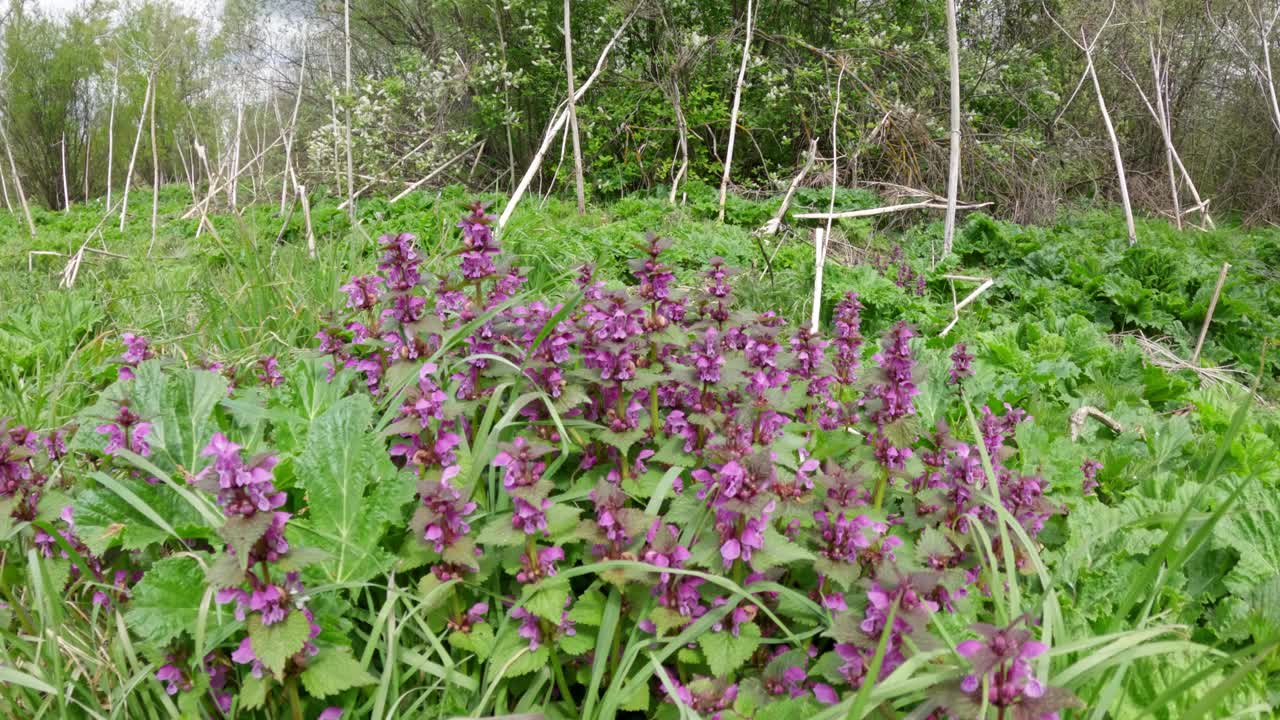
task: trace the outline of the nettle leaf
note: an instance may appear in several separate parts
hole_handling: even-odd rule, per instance
[[[141,580],[132,590],[133,596],[126,616],[130,629],[141,637],[157,645],[164,645],[181,635],[194,633],[206,586],[203,571],[195,558],[187,556],[160,559],[148,569]]]
[[[569,619],[578,625],[600,626],[603,621],[606,599],[602,593],[594,589],[590,589],[577,597],[569,613]]]
[[[249,516],[236,515],[228,518],[218,532],[235,551],[235,556],[238,560],[241,570],[245,569],[251,548],[265,533],[272,523],[273,519],[273,513],[267,512],[257,512]]]
[[[322,698],[339,693],[350,688],[376,684],[377,680],[352,655],[348,649],[327,648],[310,661],[301,675],[301,681],[308,694],[314,697]]]
[[[532,613],[554,623],[559,623],[563,612],[566,607],[570,592],[568,583],[553,579],[534,586],[526,586],[524,607]]]
[[[745,623],[739,626],[739,632],[737,637],[726,631],[705,634],[699,637],[698,642],[713,676],[721,678],[726,677],[747,662],[760,645],[762,637],[759,627],[753,623]]]
[[[474,653],[481,660],[487,659],[493,652],[496,638],[492,627],[487,623],[477,623],[471,627],[470,632],[452,632],[448,638],[450,644],[460,649]]]
[[[490,546],[507,547],[524,545],[525,539],[523,532],[513,527],[511,513],[504,513],[493,518],[485,525],[476,538],[476,542],[483,546]]]
[[[169,535],[133,503],[105,487],[96,487],[80,492],[72,504],[77,534],[95,555],[102,555],[108,547],[119,545],[126,550],[142,549],[167,539]],[[210,533],[198,513],[167,486],[128,481],[126,487],[138,500],[170,525],[182,537],[209,537]]]
[[[669,608],[659,606],[654,608],[650,613],[648,619],[653,622],[657,630],[659,636],[669,635],[671,631],[682,627],[690,622],[689,618]]]
[[[268,686],[271,681],[267,678],[257,678],[250,676],[243,683],[238,696],[240,709],[250,710],[261,708],[265,702]]]
[[[1224,580],[1224,584],[1235,595],[1246,597],[1280,577],[1280,500],[1274,491],[1261,488],[1255,482],[1241,497],[1236,511],[1223,520],[1214,530],[1216,541],[1236,551],[1240,558]]]
[[[596,644],[596,633],[578,628],[573,635],[561,635],[556,642],[558,649],[572,656],[582,656],[594,649]]]
[[[650,692],[648,686],[643,683],[635,683],[636,687],[632,690],[630,694],[620,702],[618,708],[623,711],[645,712],[648,711],[650,703]]]
[[[253,653],[261,663],[276,676],[281,676],[288,659],[303,649],[309,638],[310,623],[301,612],[295,611],[289,613],[286,619],[271,625],[264,625],[257,614],[249,618],[247,624]]]
[[[218,428],[214,413],[219,404],[227,398],[227,380],[217,373],[200,370],[177,370],[167,372],[158,398],[152,397],[156,386],[145,382],[139,382],[134,394],[139,406],[134,410],[154,424],[148,440],[153,451],[148,460],[175,477],[181,477],[181,469],[193,473],[209,461],[200,454]],[[147,375],[140,373],[138,377],[142,381]]]
[[[498,642],[492,656],[492,666],[499,668],[506,667],[503,677],[512,678],[528,674],[546,667],[549,660],[549,649],[544,643],[536,650],[529,650],[528,641],[516,635],[515,626],[510,626],[508,630]]]
[[[306,491],[309,510],[304,518],[291,523],[306,540],[303,544],[319,548],[330,556],[318,566],[330,582],[360,582],[383,572],[392,566],[395,557],[379,544],[388,523],[400,521],[401,507],[412,499],[414,491],[410,475],[395,470],[370,427],[374,411],[370,400],[362,395],[353,395],[338,401],[313,422],[303,454],[298,459],[298,484]]]
[[[754,569],[761,570],[798,561],[811,561],[815,560],[815,555],[811,552],[780,533],[770,524],[765,530],[763,547],[752,555],[751,564]]]

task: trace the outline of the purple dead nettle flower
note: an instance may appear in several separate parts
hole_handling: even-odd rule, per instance
[[[409,232],[396,235],[384,235],[378,239],[384,251],[378,267],[383,273],[386,283],[391,290],[401,292],[407,291],[415,287],[420,281],[419,267],[422,261],[414,246],[417,237]]]
[[[717,340],[719,333],[715,327],[708,327],[700,340],[695,341],[690,347],[690,364],[694,368],[696,377],[699,382],[706,384],[714,384],[719,382],[721,377],[721,367],[725,364],[726,360],[721,351]]]
[[[386,283],[382,277],[375,275],[367,275],[363,276],[353,276],[349,282],[340,289],[348,294],[347,307],[357,311],[369,310],[377,305],[382,295],[381,287]]]
[[[882,382],[873,386],[872,393],[880,405],[871,414],[871,418],[879,427],[915,413],[913,398],[920,392],[915,383],[915,367],[909,344],[910,339],[915,336],[914,330],[906,323],[900,321],[886,334],[882,351],[872,358],[880,367]]]
[[[326,708],[317,716],[316,720],[341,720],[344,713],[344,709],[336,706],[331,706]]]
[[[556,576],[557,572],[556,563],[563,560],[565,556],[563,549],[557,546],[550,546],[538,550],[536,560],[531,559],[528,554],[522,555],[520,559],[522,569],[516,573],[517,582],[530,584],[538,582],[543,578]]]
[[[818,511],[814,515],[824,547],[819,552],[824,556],[834,561],[852,564],[862,560],[865,552],[874,547],[883,548],[882,552],[888,552],[891,559],[891,550],[902,543],[901,539],[894,536],[886,536],[889,527],[884,523],[873,521],[863,514],[848,519],[843,511],[838,512],[833,516],[825,511]]]
[[[101,424],[95,428],[96,432],[107,435],[107,442],[103,452],[108,455],[112,455],[124,449],[144,457],[151,455],[150,447],[145,439],[150,433],[153,424],[144,421],[126,405],[121,405],[112,422]]]
[[[955,347],[950,357],[952,364],[949,371],[950,384],[959,384],[962,379],[973,376],[972,363],[975,357],[967,352],[967,347],[965,343],[958,343]]]
[[[500,250],[494,239],[491,224],[497,217],[485,213],[486,204],[476,202],[471,207],[471,213],[458,223],[463,232],[463,249],[460,266],[463,278],[469,281],[477,281],[488,277],[498,272],[493,258]]]
[[[545,642],[549,640],[544,634],[543,630],[544,626],[537,616],[521,606],[511,609],[510,616],[520,621],[518,636],[528,640],[530,651],[536,651]],[[557,636],[573,636],[577,634],[575,624],[568,616],[568,608],[572,602],[570,598],[566,598],[565,607],[557,624],[547,622],[546,626]]]
[[[659,303],[670,296],[670,287],[675,278],[671,269],[659,260],[660,254],[672,245],[669,239],[660,238],[650,232],[641,248],[646,256],[631,260],[629,264],[632,273],[640,282],[636,292],[637,296],[653,304],[657,308]]]
[[[835,329],[835,338],[832,343],[835,349],[833,361],[837,379],[842,383],[848,385],[856,381],[860,360],[860,350],[863,343],[860,314],[863,307],[859,301],[857,293],[849,292],[836,306],[833,318]]]
[[[500,444],[499,451],[492,461],[492,465],[504,468],[503,485],[508,490],[520,487],[531,487],[540,481],[547,465],[540,458],[553,450],[549,446],[529,443],[524,437],[516,437],[512,442]]]
[[[145,337],[131,333],[123,333],[121,339],[125,347],[125,352],[121,355],[120,360],[123,364],[118,370],[118,380],[130,380],[134,378],[133,369],[146,360],[156,356],[150,349],[149,340]]]
[[[1093,495],[1100,484],[1096,479],[1098,473],[1103,467],[1102,463],[1093,459],[1086,459],[1082,465],[1081,470],[1084,477],[1082,487],[1084,495]]]
[[[165,684],[165,692],[171,696],[175,695],[179,692],[185,692],[191,689],[192,683],[180,666],[177,659],[172,655],[167,655],[166,664],[160,667],[155,674],[156,679]]]
[[[709,678],[698,676],[686,685],[681,684],[677,678],[679,673],[667,669],[667,673],[676,692],[676,697],[672,698],[708,720],[721,720],[722,714],[733,707],[738,695],[738,685],[721,678]],[[668,691],[667,697],[671,697]]]
[[[971,627],[983,639],[962,641],[956,648],[958,653],[970,661],[974,672],[963,678],[960,685],[962,692],[973,697],[972,702],[981,705],[982,680],[984,676],[988,681],[986,701],[996,708],[1000,715],[1024,720],[1056,720],[1059,709],[1076,704],[1074,697],[1064,690],[1044,686],[1034,675],[1030,661],[1046,652],[1049,647],[1033,639],[1030,631],[1017,627],[1024,620],[1020,619],[1008,627],[1000,628],[986,624],[976,624]]]
[[[734,561],[740,559],[745,563],[749,563],[754,552],[762,548],[764,544],[764,533],[771,515],[776,507],[775,501],[770,500],[757,517],[746,517],[740,513],[725,509],[716,510],[715,530],[720,534],[720,554],[725,568],[732,566]]]
[[[274,356],[266,356],[258,360],[259,370],[257,377],[263,384],[271,387],[275,387],[283,384],[284,378],[279,369],[278,359]]]
[[[460,471],[459,466],[450,466],[444,470],[439,480],[420,482],[419,489],[422,505],[414,525],[421,525],[420,538],[437,552],[442,553],[471,531],[466,518],[477,509],[477,504],[467,499],[461,492],[449,483]]]
[[[707,280],[706,291],[709,297],[704,308],[704,315],[717,323],[721,324],[728,320],[730,314],[729,299],[732,289],[727,280],[736,272],[727,266],[723,258],[716,256],[709,260],[710,269],[704,274]]]

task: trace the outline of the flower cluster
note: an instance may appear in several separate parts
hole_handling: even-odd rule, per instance
[[[121,339],[125,346],[125,351],[120,357],[121,367],[118,368],[118,379],[123,380],[130,380],[134,378],[134,369],[144,361],[155,357],[155,353],[151,349],[149,340],[143,336],[127,332],[122,334]]]
[[[262,454],[246,460],[240,446],[221,433],[215,433],[201,454],[212,459],[211,464],[191,478],[194,485],[215,495],[227,518],[223,531],[227,539],[225,569],[218,577],[216,599],[219,604],[234,604],[236,619],[267,627],[287,622],[297,612],[307,627],[307,639],[289,658],[284,668],[275,668],[274,673],[294,674],[301,671],[318,651],[314,641],[320,630],[311,611],[299,605],[304,589],[295,563],[286,563],[292,549],[284,533],[291,514],[282,509],[288,496],[274,486],[273,470],[278,461],[274,455]],[[262,678],[270,671],[256,654],[250,632],[230,656],[232,663],[249,666],[253,677]]]
[[[927,641],[930,614],[953,612],[986,589],[974,528],[995,539],[1002,516],[991,508],[986,453],[1006,509],[1033,537],[1053,512],[1043,479],[1012,470],[1016,428],[1028,416],[1008,406],[1000,416],[983,407],[980,437],[961,441],[944,425],[922,435],[915,413],[920,381],[912,341],[917,331],[903,321],[892,325],[865,367],[862,304],[850,293],[833,308],[831,337],[789,325],[775,313],[749,313],[734,308],[733,272],[718,257],[710,262],[700,288],[682,289],[662,256],[669,242],[648,235],[630,266],[633,284],[612,288],[583,268],[571,305],[521,297],[522,273],[501,265],[491,217],[475,204],[462,221],[455,269],[432,277],[423,270],[411,235],[383,237],[382,274],[346,284],[351,315],[317,337],[334,367],[363,373],[371,393],[384,394],[391,386],[382,379],[399,363],[398,414],[388,451],[398,466],[418,475],[418,506],[410,527],[437,581],[484,577],[497,562],[509,583],[485,581],[485,598],[466,590],[446,621],[451,632],[470,633],[493,608],[503,608],[532,653],[573,641],[578,575],[564,570],[584,562],[604,562],[603,582],[623,588],[643,582],[643,592],[627,594],[621,610],[641,632],[665,636],[715,612],[709,631],[743,642],[783,636],[774,612],[782,601],[775,586],[801,567],[817,582],[808,595],[843,630],[783,662],[762,649],[739,661],[768,693],[831,703],[865,681],[880,638],[888,638],[881,675],[894,671]],[[713,718],[733,705],[741,688],[731,677],[709,680],[675,658],[653,688]],[[527,590],[571,585],[568,604],[525,606]],[[951,352],[951,382],[972,375],[972,357],[962,343]],[[704,573],[729,576],[748,598],[705,580]],[[898,256],[903,283],[924,284]],[[500,432],[493,436],[495,408],[505,408]]]

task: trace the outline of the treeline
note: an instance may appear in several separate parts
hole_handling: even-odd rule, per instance
[[[945,0],[571,0],[570,27],[575,86],[592,81],[576,105],[576,121],[551,126],[567,96],[564,0],[227,0],[215,16],[201,17],[166,0],[89,1],[65,16],[42,15],[33,3],[12,0],[3,17],[3,129],[9,156],[0,165],[6,202],[16,205],[16,185],[49,208],[159,181],[187,183],[195,197],[224,204],[279,202],[301,189],[344,196],[349,190],[396,194],[409,186],[464,182],[473,187],[514,190],[533,162],[532,191],[573,190],[573,133],[578,133],[587,196],[599,198],[693,182],[720,185],[732,133],[735,137],[730,184],[741,192],[784,190],[817,142],[809,185],[839,184],[875,187],[892,196],[946,193],[950,131]],[[1133,205],[1144,212],[1205,223],[1207,211],[1237,212],[1252,223],[1280,219],[1280,105],[1272,77],[1280,30],[1280,0],[1127,0],[1114,7],[1106,0],[959,0],[962,201],[992,202],[993,213],[1021,221],[1045,220],[1067,198],[1117,199],[1121,189],[1108,122],[1114,131]],[[729,121],[742,76],[735,133]],[[1097,80],[1095,86],[1082,48],[1088,48]]]

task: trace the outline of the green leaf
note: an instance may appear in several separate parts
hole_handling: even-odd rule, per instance
[[[320,652],[318,656],[311,660],[301,675],[301,681],[308,694],[314,697],[322,698],[339,693],[350,688],[376,684],[377,680],[353,657],[348,649],[339,649],[329,648]]]
[[[650,698],[649,688],[644,683],[637,683],[635,689],[617,705],[619,710],[628,711],[643,712],[649,710]]]
[[[568,582],[558,582],[553,579],[535,586],[526,586],[524,607],[535,615],[558,624],[565,609],[570,593]]]
[[[517,677],[531,673],[546,667],[549,659],[548,647],[544,644],[534,651],[529,650],[528,642],[516,634],[514,626],[509,626],[508,631],[497,643],[490,666],[499,669],[506,668],[503,676],[509,678]]]
[[[395,557],[381,546],[381,538],[388,524],[402,522],[400,509],[412,499],[414,492],[410,475],[396,471],[371,428],[373,409],[368,397],[353,395],[338,401],[313,422],[304,451],[298,460],[298,484],[306,491],[309,510],[303,519],[291,523],[308,542],[303,543],[327,552],[330,557],[319,565],[323,574],[331,583],[363,582],[389,569]]]
[[[523,545],[525,540],[524,534],[512,526],[512,517],[509,512],[493,517],[481,530],[476,539],[477,544],[484,546],[511,547]]]
[[[563,635],[558,638],[556,642],[558,648],[562,651],[570,655],[575,657],[584,655],[595,647],[596,641],[596,637],[595,633],[578,629],[574,635]]]
[[[480,622],[472,626],[469,633],[454,632],[449,635],[450,644],[463,650],[473,653],[482,660],[487,659],[494,650],[495,636],[492,626],[487,623]]]
[[[152,452],[148,459],[175,477],[181,477],[180,469],[193,473],[209,461],[200,454],[218,428],[214,413],[218,405],[227,398],[227,380],[217,373],[201,370],[172,370],[161,372],[158,363],[153,371],[147,362],[138,369],[134,394],[135,412],[154,423],[148,439]]]
[[[1215,541],[1236,551],[1240,557],[1224,581],[1225,586],[1235,594],[1244,597],[1280,577],[1280,498],[1274,490],[1264,488],[1254,482],[1239,500],[1239,509],[1223,520],[1214,530]]]
[[[586,625],[597,627],[601,625],[603,619],[606,601],[605,597],[599,590],[590,589],[577,597],[569,613],[569,619],[578,625]]]
[[[163,558],[153,564],[133,590],[133,598],[126,616],[130,630],[150,642],[163,646],[183,634],[191,634],[196,626],[205,590],[204,572],[194,558],[187,556]]]
[[[288,659],[303,649],[309,638],[309,622],[301,612],[293,611],[282,621],[268,626],[263,624],[257,615],[251,617],[247,624],[253,652],[259,661],[276,676],[281,676]]]
[[[239,695],[239,708],[247,710],[258,709],[264,705],[267,691],[270,680],[266,678],[257,678],[250,676],[243,681]]]
[[[713,677],[725,678],[749,660],[759,646],[762,636],[759,627],[752,623],[745,623],[739,626],[739,633],[736,638],[728,631],[703,634],[698,640]]]
[[[780,533],[770,524],[765,529],[763,547],[754,553],[751,560],[752,567],[757,570],[762,570],[772,567],[799,561],[814,561],[814,554]]]
[[[126,550],[142,549],[167,539],[170,532],[156,524],[154,516],[164,520],[181,537],[209,537],[209,529],[204,526],[198,514],[167,487],[136,481],[117,481],[132,497],[126,498],[105,487],[97,487],[85,490],[78,495],[72,505],[77,534],[95,555],[102,555],[108,547],[119,545]]]
[[[218,532],[235,551],[235,555],[242,570],[246,567],[250,549],[265,533],[272,523],[274,514],[269,512],[257,512],[250,516],[237,515],[228,518]]]

